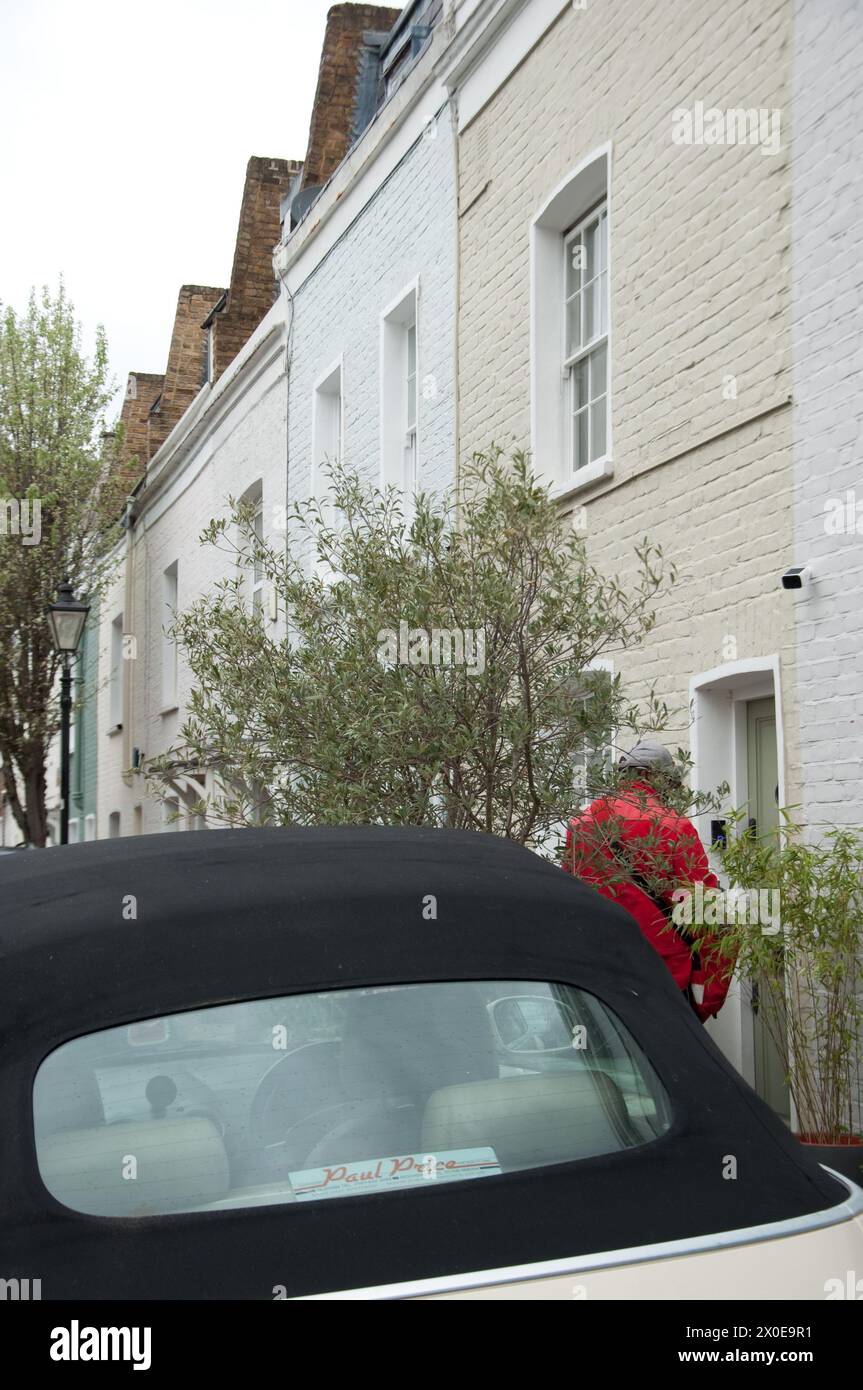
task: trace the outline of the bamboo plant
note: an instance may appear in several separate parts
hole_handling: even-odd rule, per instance
[[[742,815],[733,819],[720,856],[729,881],[743,890],[779,890],[781,926],[737,919],[728,923],[721,937],[727,961],[735,960],[741,981],[760,981],[759,1010],[765,1027],[783,1062],[801,1137],[823,1144],[853,1143],[861,1131],[861,1050],[863,1043],[863,839],[857,829],[832,828],[815,840],[804,836],[803,827],[784,811],[781,836],[764,840],[738,828]]]

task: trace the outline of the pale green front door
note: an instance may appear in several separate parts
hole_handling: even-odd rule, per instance
[[[759,838],[776,838],[779,827],[778,783],[778,755],[775,706],[775,700],[771,697],[747,702],[747,748],[749,824]],[[759,1006],[769,986],[762,978],[753,983],[753,1008],[755,1087],[758,1093],[781,1117],[790,1122],[790,1101],[784,1066],[779,1049],[765,1027]]]

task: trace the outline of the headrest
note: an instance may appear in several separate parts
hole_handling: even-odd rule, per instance
[[[42,1138],[37,1135],[37,1162],[43,1182],[57,1200],[75,1211],[104,1216],[142,1216],[185,1210],[227,1195],[229,1184],[229,1165],[222,1137],[209,1119],[193,1117],[127,1123],[67,1131]]]
[[[343,1034],[341,1060],[342,1083],[349,1098],[408,1096],[424,1097],[443,1087],[499,1075],[491,1027],[483,999],[476,985],[466,983],[411,986],[350,999]]]
[[[34,1084],[33,1103],[36,1134],[43,1137],[59,1131],[101,1125],[105,1118],[99,1085],[93,1070],[61,1059],[56,1053],[39,1071]]]
[[[431,1153],[463,1148],[491,1147],[505,1170],[564,1162],[614,1152],[629,1146],[628,1117],[620,1091],[607,1074],[586,1070],[567,1075],[522,1076],[444,1088],[430,1097],[424,1113],[421,1147]]]

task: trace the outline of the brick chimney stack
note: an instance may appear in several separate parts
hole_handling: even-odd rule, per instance
[[[401,14],[401,9],[351,3],[334,5],[328,13],[301,185],[303,189],[325,184],[347,153],[353,140],[357,87],[366,44],[365,35],[387,33]]]
[[[214,340],[214,379],[218,378],[237,354],[271,307],[278,292],[272,262],[272,253],[280,237],[280,204],[303,167],[300,161],[253,156],[248,161],[240,213],[230,285],[225,306],[211,317]]]
[[[163,388],[150,409],[148,416],[149,458],[156,452],[200,390],[205,378],[207,335],[202,325],[212,309],[227,292],[222,288],[194,285],[183,285],[179,293]]]
[[[165,376],[132,372],[121,416],[125,429],[122,459],[134,480],[161,446],[207,380],[216,381],[245,344],[273,304],[277,290],[271,255],[281,236],[281,202],[290,191],[324,185],[341,162],[370,114],[357,96],[362,74],[368,79],[369,65],[401,13],[400,9],[351,3],[334,5],[328,12],[305,162],[256,156],[248,161],[229,289],[185,284],[179,294]]]
[[[120,455],[121,466],[128,475],[130,487],[134,484],[143,472],[149,459],[148,428],[149,412],[163,388],[164,375],[131,371],[127,378],[127,384],[120,417],[123,430],[123,440]]]

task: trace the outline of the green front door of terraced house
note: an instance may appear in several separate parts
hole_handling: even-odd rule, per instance
[[[776,839],[779,831],[778,760],[775,701],[771,697],[748,701],[747,706],[747,755],[749,826],[760,838]],[[752,982],[752,1005],[754,1036],[754,1071],[756,1092],[784,1119],[790,1123],[790,1099],[782,1055],[785,1032],[782,1010],[770,1010],[771,1016],[780,1015],[780,1022],[774,1026],[774,1037],[766,1026],[764,1004],[772,987],[762,978]]]

